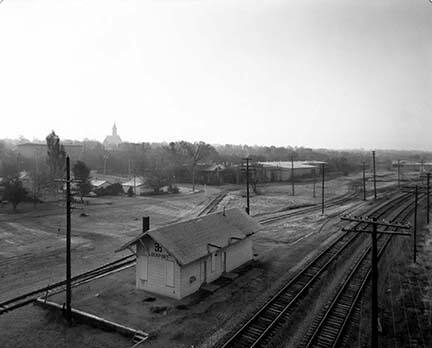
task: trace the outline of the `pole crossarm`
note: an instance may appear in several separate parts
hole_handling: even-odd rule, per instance
[[[68,183],[66,182],[73,183],[80,183],[84,182],[82,180],[74,179],[69,180],[65,179],[54,179],[54,182],[59,182]]]
[[[377,231],[377,234],[383,234],[394,235],[411,236],[411,233],[407,233],[394,231]],[[372,233],[372,231],[371,230],[361,229],[349,229],[343,228],[342,231],[345,232],[357,232],[368,233]]]
[[[365,223],[370,224],[375,224],[381,226],[391,227],[403,229],[411,229],[411,225],[409,224],[405,224],[393,223],[385,221],[384,220],[380,222],[366,217],[362,217],[352,216],[346,215],[348,216],[343,216],[342,215],[341,220],[353,222]]]
[[[412,228],[409,224],[405,224],[389,222],[383,220],[379,221],[375,218],[354,216],[350,215],[341,216],[341,220],[346,221],[366,224],[372,227],[372,230],[365,229],[349,228],[344,227],[342,230],[346,232],[352,232],[367,233],[371,235],[371,284],[372,282],[371,291],[371,348],[378,348],[379,344],[378,325],[378,315],[379,311],[378,302],[378,248],[377,237],[378,233],[383,234],[397,235],[410,236],[410,234],[401,232],[391,231],[378,231],[378,226],[383,226],[387,228],[404,229],[408,229]],[[416,223],[414,223],[414,228],[413,235],[415,241],[416,229]],[[416,199],[416,205],[417,203],[417,197]]]
[[[415,193],[415,189],[405,189],[407,190],[402,189],[401,192],[406,193]],[[419,188],[418,191],[418,193],[428,193],[427,188]]]

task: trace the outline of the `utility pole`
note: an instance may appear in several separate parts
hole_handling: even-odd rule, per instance
[[[105,176],[106,172],[107,162],[108,156],[106,153],[103,157],[104,158],[104,162],[103,173]]]
[[[376,201],[377,197],[376,182],[376,168],[375,155],[375,151],[372,151],[373,159],[373,174],[374,190],[374,198]]]
[[[363,200],[366,201],[366,164],[363,160]]]
[[[372,228],[372,309],[371,307],[372,313],[372,323],[371,321],[372,329],[371,327],[372,333],[372,347],[378,347],[378,260],[377,237],[377,222],[376,218],[373,218]]]
[[[420,166],[419,171],[420,177],[421,175],[424,171],[424,164],[425,160],[422,158],[420,162]]]
[[[313,198],[316,198],[316,184],[315,179],[314,177],[313,188]]]
[[[16,157],[16,161],[17,171],[19,174],[21,170],[20,169],[20,164],[21,162],[20,157],[20,153],[18,153]]]
[[[71,306],[71,200],[70,185],[71,181],[70,176],[70,159],[68,155],[66,158],[66,319],[70,325],[72,321]]]
[[[136,177],[135,166],[134,164],[133,170],[133,174],[134,190],[134,195],[136,198]],[[131,161],[130,158],[128,163],[129,167],[129,177],[131,177],[132,171]]]
[[[35,208],[36,204],[37,194],[39,190],[40,180],[38,170],[38,160],[37,151],[35,151],[34,155],[35,167],[35,171],[33,177],[33,205]]]
[[[414,190],[413,192],[412,187],[406,187],[406,191],[403,190],[402,192],[414,193],[414,212],[413,233],[413,262],[416,263],[416,255],[417,249],[416,251],[417,237],[417,232],[418,210],[418,197],[419,193],[426,193],[428,197],[429,195],[429,185],[426,189],[426,191],[423,189],[418,189],[420,188],[416,185]],[[429,215],[428,206],[427,208],[427,218]],[[429,202],[426,203],[429,205]]]
[[[398,188],[400,189],[401,174],[400,171],[400,160],[398,160],[397,168],[397,172]]]
[[[402,235],[409,236],[409,233],[405,233],[393,231],[378,231],[378,226],[392,227],[396,229],[410,229],[410,224],[398,224],[388,223],[384,221],[379,223],[376,218],[371,218],[373,219],[359,217],[343,216],[341,220],[360,223],[365,223],[372,226],[372,231],[365,229],[342,229],[346,232],[358,232],[371,233],[372,239],[372,246],[371,271],[372,289],[371,293],[372,297],[371,306],[371,348],[378,348],[378,259],[377,236],[378,233],[383,234]]]
[[[427,173],[427,224],[431,223],[430,222],[430,179],[431,173]]]
[[[416,243],[417,225],[417,219],[418,201],[418,187],[416,184],[415,189],[415,202],[414,215],[413,242],[413,262],[416,263]]]
[[[250,200],[249,183],[249,163],[250,159],[249,157],[244,159],[245,161],[246,159],[246,189],[247,201],[246,212],[249,216],[250,214]]]
[[[324,215],[324,211],[325,197],[325,186],[324,188],[325,182],[325,165],[324,162],[321,166],[322,176],[322,215]]]
[[[66,183],[66,197],[65,195],[66,203],[66,296],[65,313],[64,313],[70,326],[72,324],[72,320],[71,299],[72,295],[71,286],[71,182],[82,182],[78,180],[71,180],[70,175],[70,159],[68,155],[66,158],[66,179],[55,179],[56,182]]]
[[[292,153],[291,158],[291,177],[292,191],[292,195],[295,196],[295,189],[294,185],[295,187],[294,180],[294,157]]]

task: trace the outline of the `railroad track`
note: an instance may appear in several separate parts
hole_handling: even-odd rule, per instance
[[[299,208],[292,211],[288,211],[277,215],[264,217],[259,217],[258,221],[263,224],[270,224],[287,218],[301,215],[306,213],[310,213],[321,210],[321,205],[314,204],[314,205],[303,208]],[[338,198],[336,198],[327,202],[325,206],[328,208],[336,206],[342,205],[349,202],[353,199],[357,197],[357,193],[351,193]],[[269,214],[274,214],[273,212]]]
[[[133,266],[136,262],[135,255],[129,255],[96,268],[72,277],[72,288],[90,281],[106,276],[110,274]],[[14,298],[0,302],[0,315],[13,310],[24,306],[33,302],[39,297],[61,292],[65,290],[66,280],[55,283],[18,296]]]
[[[66,281],[64,280],[18,296],[17,297],[0,302],[0,315],[19,308],[34,302],[38,298],[42,296],[48,296],[65,291]],[[108,275],[115,272],[131,267],[136,264],[136,259],[135,255],[130,255],[77,275],[72,278],[72,287],[76,287],[85,283]],[[217,208],[217,206],[223,199],[226,196],[227,192],[222,192],[205,207],[199,214],[199,216],[211,213]]]
[[[307,348],[313,348],[311,347],[324,348],[337,347],[341,342],[346,327],[357,303],[367,285],[371,275],[371,246],[369,242],[368,246],[364,251],[344,281],[328,307],[320,316],[315,319],[311,327],[306,335],[306,340],[298,347]],[[377,241],[378,243],[378,258],[380,258],[392,239],[393,235],[378,235]],[[413,210],[413,203],[409,202],[398,215],[403,215],[401,222],[406,222],[412,214]],[[398,230],[396,229],[386,228],[389,230]]]
[[[40,288],[36,289],[32,291],[4,301],[0,302],[0,315],[34,302],[38,298],[43,295],[51,295],[65,290],[66,281],[65,280]],[[135,265],[136,261],[135,255],[130,255],[77,275],[72,278],[72,288],[82,284]],[[226,192],[222,192],[203,209],[200,213],[200,215],[207,214],[215,210],[217,206],[227,194]],[[348,200],[352,198],[345,197],[340,199]]]
[[[299,216],[306,213],[310,213],[318,211],[322,208],[320,204],[314,204],[303,208],[298,208],[283,212],[276,212],[266,213],[253,216],[259,219],[257,220],[263,224],[270,224],[290,217]],[[327,201],[325,205],[326,209],[333,207],[341,205],[348,203],[359,196],[359,191],[353,189],[353,192],[348,193],[339,197],[336,197]],[[378,190],[378,193],[383,193],[387,192],[388,188],[382,188]]]
[[[219,203],[226,197],[227,193],[228,192],[221,192],[209,203],[198,213],[198,216],[201,216],[209,214],[215,211]]]
[[[285,285],[267,302],[244,324],[221,346],[222,348],[237,347],[241,348],[264,347],[269,343],[274,335],[292,318],[293,314],[311,287],[318,282],[320,275],[332,265],[336,264],[336,259],[356,240],[365,238],[364,234],[350,233],[343,233],[328,247],[322,251],[305,267],[299,272]],[[390,201],[375,208],[369,215],[373,217],[379,218],[390,212],[403,202],[410,194],[403,194],[396,197]],[[361,228],[365,224],[357,223],[354,225]]]

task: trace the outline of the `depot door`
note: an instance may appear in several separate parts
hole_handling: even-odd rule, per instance
[[[137,262],[138,272],[138,276],[140,280],[147,281],[148,275],[148,256],[146,255],[142,256],[139,256]]]
[[[172,261],[167,261],[166,264],[166,285],[170,287],[174,287],[174,262]]]
[[[206,283],[207,271],[207,264],[206,260],[203,260],[200,264],[200,279],[201,283]]]

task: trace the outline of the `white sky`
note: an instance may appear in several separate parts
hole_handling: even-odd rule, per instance
[[[427,0],[182,0],[103,0],[4,0],[0,5],[0,138],[11,137],[43,138],[53,129],[63,138],[103,140],[115,120],[122,140],[139,141],[203,140],[212,143],[287,145],[339,148],[387,148],[432,149],[432,4]]]

